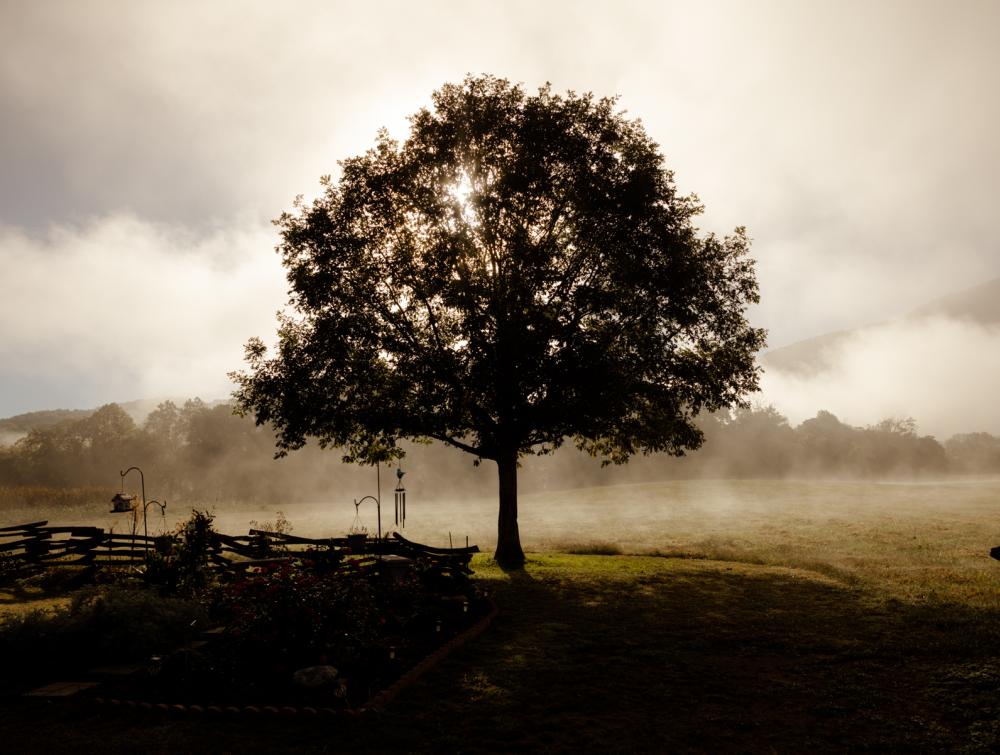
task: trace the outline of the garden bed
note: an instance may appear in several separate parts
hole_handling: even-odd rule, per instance
[[[396,690],[467,639],[483,630],[495,612],[494,604],[462,576],[429,569],[418,563],[386,573],[376,560],[324,574],[315,572],[315,562],[284,561],[251,569],[220,589],[214,614],[226,622],[212,632],[156,660],[137,673],[105,682],[97,695],[103,700],[133,701],[128,707],[171,709],[188,708],[255,712],[263,709],[353,711],[381,706]],[[302,683],[311,673],[315,687]]]
[[[170,702],[170,694],[150,682],[150,676],[134,678],[131,682],[103,685],[87,700],[103,708],[125,712],[199,716],[243,716],[352,717],[380,711],[397,695],[427,671],[448,656],[452,651],[483,632],[498,612],[495,602],[487,597],[469,616],[471,625],[449,638],[409,668],[403,658],[392,669],[400,673],[380,674],[381,679],[391,679],[390,683],[359,705],[352,697],[326,693],[314,694],[301,690],[291,690],[286,686],[283,695],[279,689],[261,690],[261,699],[245,702],[241,699],[230,699],[226,702]],[[189,687],[172,691],[186,701],[212,699],[201,691],[193,692]],[[222,700],[233,698],[231,694],[223,693]]]
[[[102,568],[93,573],[102,582],[77,591],[67,607],[46,614],[35,612],[2,623],[0,651],[7,660],[6,693],[26,692],[45,698],[55,682],[61,697],[66,684],[82,690],[73,697],[129,702],[128,708],[204,710],[321,710],[346,713],[378,707],[404,683],[471,634],[483,630],[496,608],[469,578],[468,553],[433,552],[399,539],[412,557],[384,553],[388,542],[367,543],[362,554],[326,543],[296,551],[282,544],[267,557],[240,561],[227,568],[213,567],[209,559],[214,538],[210,517],[196,513],[173,537],[150,553],[142,567]],[[68,574],[63,566],[32,578],[51,581],[45,574]],[[86,688],[86,682],[100,681],[98,689]]]

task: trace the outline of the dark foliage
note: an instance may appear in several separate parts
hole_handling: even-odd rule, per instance
[[[158,587],[164,594],[194,596],[200,593],[209,583],[209,556],[214,542],[212,525],[213,516],[207,512],[193,511],[191,517],[176,528],[174,532],[157,538],[155,547],[146,558],[146,563],[143,575],[147,582]]]
[[[88,587],[76,593],[70,608],[10,615],[0,622],[0,656],[4,661],[4,679],[13,682],[25,678],[37,680],[76,673],[101,663],[135,661],[147,659],[151,653],[167,651],[189,639],[192,621],[204,626],[207,612],[196,602],[160,595],[137,584],[121,583]]]
[[[349,559],[336,565],[323,559],[304,559],[254,567],[213,590],[213,617],[225,627],[223,639],[201,659],[200,685],[214,688],[216,693],[234,697],[234,687],[245,694],[278,698],[291,694],[291,675],[296,669],[318,665],[333,665],[346,682],[347,702],[360,705],[374,692],[386,686],[402,670],[468,624],[473,617],[470,607],[482,609],[483,603],[476,588],[464,574],[417,562],[390,574],[376,562],[363,563]]]
[[[953,467],[958,471],[982,474],[995,474],[1000,473],[1000,438],[983,432],[958,434],[946,441],[944,448]]]
[[[515,567],[523,562],[517,527],[517,461],[520,455],[553,451],[568,438],[589,454],[620,464],[638,452],[682,453],[703,441],[694,416],[738,403],[758,385],[754,356],[765,340],[763,332],[748,326],[744,309],[758,298],[748,238],[741,228],[732,237],[698,236],[692,221],[701,210],[695,198],[679,196],[658,149],[639,124],[616,111],[614,100],[541,89],[534,97],[506,81],[485,75],[443,87],[433,95],[433,108],[413,115],[410,136],[400,145],[383,132],[370,152],[342,162],[339,182],[323,179],[324,196],[277,220],[295,315],[282,315],[278,351],[272,358],[258,339],[246,347],[251,371],[237,374],[239,406],[275,428],[281,452],[301,447],[308,437],[344,450],[348,459],[370,461],[398,454],[398,439],[434,439],[497,463],[501,483],[497,560]]]

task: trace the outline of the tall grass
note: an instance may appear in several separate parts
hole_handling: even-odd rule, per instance
[[[84,510],[105,507],[116,491],[109,487],[90,487],[56,488],[37,486],[0,486],[0,519],[2,524],[20,524],[33,519],[47,519],[58,513],[72,514]]]

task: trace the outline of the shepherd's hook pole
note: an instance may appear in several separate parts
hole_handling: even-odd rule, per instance
[[[134,470],[140,474],[141,488],[143,508],[144,530],[144,554],[148,554],[148,532],[146,510],[147,512],[147,506],[144,487],[144,475],[141,469],[136,466],[132,466],[124,471],[120,471],[120,477],[123,479],[130,472]],[[134,548],[134,540],[133,545]]]

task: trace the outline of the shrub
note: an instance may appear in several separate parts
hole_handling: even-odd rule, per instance
[[[235,659],[243,666],[253,659],[266,656],[276,664],[289,667],[329,662],[343,669],[363,660],[366,650],[386,644],[387,638],[402,638],[404,630],[412,628],[430,608],[430,603],[421,583],[415,574],[394,580],[375,573],[374,569],[349,563],[335,571],[316,570],[308,563],[285,562],[256,569],[220,589],[217,609],[228,630]]]
[[[210,513],[193,510],[191,518],[179,524],[173,533],[157,538],[153,551],[147,555],[144,573],[145,580],[149,583],[158,586],[163,594],[195,595],[207,587],[210,581],[209,558],[215,542],[212,525],[214,518]]]
[[[153,653],[171,650],[187,639],[193,620],[203,624],[207,618],[206,610],[195,602],[176,598],[165,598],[141,586],[115,584],[86,588],[77,593],[69,607],[8,616],[0,624],[0,657],[5,658],[5,670],[13,680],[28,675],[35,676],[50,669],[83,668],[104,662],[124,662],[142,659]]]

